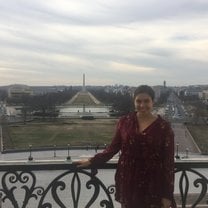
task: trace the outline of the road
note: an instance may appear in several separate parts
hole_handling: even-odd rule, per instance
[[[197,154],[201,153],[201,152],[194,140],[190,133],[186,127],[183,123],[172,123],[172,127],[174,131],[175,135],[175,144],[179,143],[179,152],[183,152],[184,153],[188,148],[189,153]]]

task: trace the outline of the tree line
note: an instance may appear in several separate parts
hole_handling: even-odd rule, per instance
[[[40,116],[48,116],[55,117],[59,114],[56,107],[61,105],[65,103],[71,99],[80,89],[71,87],[65,89],[62,91],[53,92],[41,94],[33,95],[24,95],[16,97],[8,97],[5,93],[0,91],[0,96],[5,99],[8,105],[17,105],[22,106],[22,114],[25,116],[32,113],[33,115]],[[100,101],[106,105],[111,106],[111,115],[122,115],[134,110],[133,96],[130,90],[116,91],[118,92],[109,91],[105,91],[105,87],[93,88],[92,87],[88,90]],[[165,94],[162,94],[158,101],[158,105],[163,103],[166,102],[169,92]]]
[[[32,95],[24,95],[16,97],[8,97],[7,93],[3,90],[0,91],[0,95],[1,99],[2,100],[6,101],[7,105],[13,105],[22,106],[22,114],[26,115],[30,113],[31,114],[32,113],[37,116],[50,116],[54,117],[58,115],[58,112],[56,107],[61,105],[65,103],[71,99],[79,90],[77,88],[75,89],[72,87],[66,89],[62,91],[46,93],[42,94]],[[97,99],[103,103],[103,104],[112,106],[112,112],[126,113],[132,110],[132,98],[130,94],[131,93],[124,92],[126,93],[117,92],[119,93],[111,92],[106,92],[104,88],[100,89],[90,89],[90,91]]]

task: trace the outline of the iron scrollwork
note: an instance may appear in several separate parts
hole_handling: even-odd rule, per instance
[[[43,208],[78,208],[82,207],[87,208],[95,208],[99,207],[110,208],[114,207],[111,196],[115,193],[115,185],[105,186],[101,180],[96,175],[96,171],[85,170],[72,167],[67,169],[59,169],[58,176],[53,177],[52,181],[46,181],[45,185],[37,185],[42,181],[37,178],[38,174],[35,174],[35,170],[31,168],[30,170],[23,171],[19,168],[18,170],[3,172],[1,177],[0,198],[3,203],[9,203],[11,208],[29,208],[32,203],[32,207]],[[206,196],[207,192],[208,179],[205,176],[189,166],[185,168],[181,166],[181,168],[177,168],[175,172],[178,176],[178,183],[180,194],[180,199],[182,208],[186,208],[191,190],[191,186],[198,190],[197,194],[192,200],[191,207],[196,208],[201,202],[206,203],[204,200]],[[17,194],[21,189],[21,199]]]
[[[186,169],[182,170],[178,169],[180,170],[176,170],[176,173],[181,172],[181,174],[179,180],[179,187],[181,200],[181,204],[182,208],[185,208],[187,205],[188,194],[190,193],[190,185],[191,185],[189,175],[192,174],[199,178],[194,179],[196,180],[191,181],[192,182],[194,187],[199,189],[201,186],[201,190],[199,190],[200,192],[195,195],[199,195],[198,196],[194,201],[193,199],[192,206],[190,207],[194,208],[197,207],[204,197],[206,196],[207,192],[208,179],[205,176],[193,169]]]
[[[30,172],[21,171],[23,172],[14,171],[12,172],[7,172],[2,176],[2,180],[1,181],[2,187],[0,190],[1,198],[2,202],[5,202],[5,200],[9,200],[13,206],[15,208],[26,208],[30,199],[35,198],[36,200],[43,194],[44,188],[39,186],[35,188],[36,181],[36,177],[34,173],[29,171]],[[19,188],[24,189],[25,193],[24,198],[21,206],[17,200],[14,192]],[[23,184],[19,186],[19,184]]]
[[[39,203],[38,208],[51,208],[53,203],[55,203],[57,207],[64,208],[68,207],[70,202],[70,207],[76,208],[83,207],[88,208],[93,207],[93,205],[98,199],[101,208],[102,207],[108,208],[112,208],[114,207],[112,199],[108,190],[102,182],[101,180],[100,180],[94,175],[86,171],[77,169],[78,170],[72,171],[70,170],[65,172],[54,179],[48,186],[45,190],[41,198]],[[63,200],[61,200],[61,195],[58,195],[58,187],[62,192],[66,189],[70,192],[69,194],[68,201],[67,199]],[[92,196],[85,197],[85,201],[80,202],[82,198],[81,193],[85,193],[90,191],[88,190],[93,190],[90,192]],[[52,196],[52,201],[47,201],[46,199],[49,193],[50,196],[50,191]],[[102,191],[105,194],[100,198],[97,196],[99,196]],[[83,182],[83,178],[81,181],[82,176],[84,176],[85,180],[84,181],[86,182]],[[71,181],[67,180],[67,177],[71,178]],[[71,187],[68,190],[67,187]],[[103,196],[104,199],[102,199]]]
[[[1,183],[2,187],[0,190],[0,196],[3,203],[7,200],[11,203],[11,206],[15,208],[24,208],[28,207],[30,199],[34,198],[38,202],[37,208],[47,208],[58,207],[62,208],[71,207],[76,208],[80,207],[80,203],[82,203],[82,207],[89,208],[94,206],[93,204],[97,201],[99,201],[99,206],[107,208],[113,208],[113,202],[110,196],[113,192],[106,188],[102,181],[97,178],[94,173],[91,173],[84,170],[78,169],[76,170],[69,170],[57,176],[49,185],[44,188],[40,186],[37,186],[37,181],[36,176],[33,172],[29,171],[15,171],[7,172],[2,176]],[[80,193],[89,192],[91,189],[91,196],[86,198],[85,202],[81,202],[82,197]],[[15,191],[18,191],[19,189],[24,190],[24,195],[22,191],[21,199],[16,196]],[[61,195],[66,189],[68,197],[63,199]],[[99,197],[102,191],[104,193],[100,199]],[[85,182],[81,179],[84,174]]]

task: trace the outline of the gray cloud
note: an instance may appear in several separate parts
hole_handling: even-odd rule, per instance
[[[97,0],[81,1],[73,1],[75,0],[67,1],[42,1],[38,0],[34,1],[20,0],[9,0],[1,3],[1,10],[2,8],[1,16],[12,19],[17,21],[21,21],[25,22],[30,21],[39,22],[41,25],[45,22],[54,22],[65,23],[75,25],[88,25],[93,24],[97,25],[114,24],[134,22],[148,20],[157,20],[157,19],[190,15],[206,14],[208,11],[208,2],[205,0],[179,0],[173,1],[159,0],[155,1],[155,0],[138,1],[134,0],[124,1],[117,1],[119,0],[109,1],[105,2]],[[67,2],[68,10],[59,9],[60,5]],[[74,10],[70,8],[70,2],[72,5],[72,7],[76,5],[80,5],[80,11],[76,11],[79,7],[74,9]],[[55,3],[54,7],[52,5]]]
[[[0,85],[27,81],[31,84],[71,84],[80,84],[81,74],[86,73],[91,84],[111,84],[116,83],[134,85],[140,83],[161,84],[166,78],[172,85],[186,82],[190,84],[194,82],[207,83],[205,79],[207,74],[208,38],[208,31],[207,27],[208,21],[208,2],[204,0],[178,0],[174,1],[154,0],[138,1],[134,0],[124,1],[115,0],[111,1],[91,0],[87,1],[71,0],[39,0],[33,1],[19,0],[0,1],[0,57],[0,72],[4,79],[0,81]],[[18,74],[12,77],[12,72]]]

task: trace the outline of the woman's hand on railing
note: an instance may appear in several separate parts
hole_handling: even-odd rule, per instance
[[[73,164],[74,164],[79,168],[83,168],[88,167],[92,164],[91,163],[89,159],[85,160],[82,160],[73,162]]]
[[[160,208],[171,208],[171,201],[169,199],[163,198],[162,199],[161,204],[162,202],[162,207]]]

